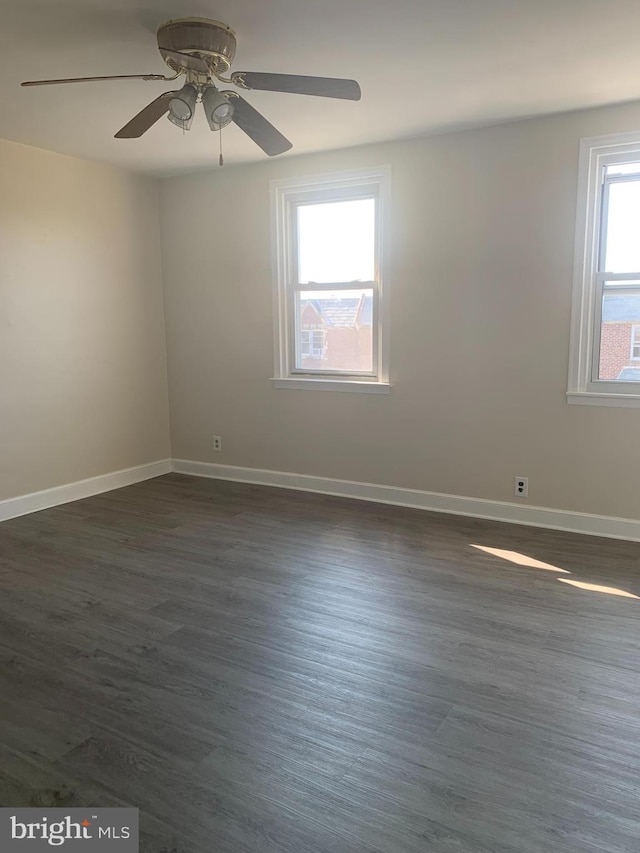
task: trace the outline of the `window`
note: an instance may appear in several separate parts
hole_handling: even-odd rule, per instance
[[[581,146],[578,206],[568,402],[602,405],[640,405],[640,370],[636,363],[640,357],[640,132],[582,140]]]
[[[640,325],[635,325],[632,327],[631,342],[631,360],[640,360]]]
[[[302,329],[300,337],[301,349],[301,354],[303,359],[308,358],[319,359],[323,358],[324,350],[325,334],[323,330],[314,330],[310,331]]]
[[[386,272],[390,170],[386,168],[271,182],[271,193],[274,233],[275,387],[384,393],[389,392],[388,369],[388,276]]]

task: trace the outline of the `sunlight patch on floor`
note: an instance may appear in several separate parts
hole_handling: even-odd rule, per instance
[[[563,578],[558,578],[557,580],[581,589],[617,596],[638,599],[640,599],[640,596],[639,596],[618,588],[589,583]]]
[[[518,552],[478,545],[470,545],[475,548],[491,555],[496,556],[520,566],[540,569],[557,572],[570,574],[570,572],[554,565],[541,561]]]

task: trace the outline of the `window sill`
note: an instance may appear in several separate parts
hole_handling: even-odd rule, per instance
[[[622,394],[595,392],[583,392],[566,392],[567,404],[574,405],[608,406],[619,407],[640,407],[640,395]]]
[[[305,378],[274,378],[270,380],[275,389],[298,390],[331,391],[343,392],[377,394],[389,394],[392,387],[390,383],[352,380],[344,380]]]

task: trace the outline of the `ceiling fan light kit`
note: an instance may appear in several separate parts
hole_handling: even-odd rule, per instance
[[[198,92],[195,86],[187,83],[169,100],[168,109],[168,119],[174,124],[187,131],[190,128],[195,112],[196,105],[198,97]]]
[[[234,90],[219,90],[213,81],[220,81],[246,91],[257,90],[309,95],[356,101],[362,96],[356,80],[254,72],[234,72],[226,78],[236,54],[236,35],[230,27],[220,22],[202,18],[183,18],[165,22],[157,31],[158,48],[166,64],[175,74],[171,77],[155,74],[61,79],[23,82],[22,86],[31,86],[118,79],[172,80],[184,75],[186,81],[181,89],[163,93],[142,110],[115,134],[116,138],[139,138],[166,114],[170,122],[185,131],[191,127],[198,100],[202,103],[211,131],[220,131],[232,122],[250,137],[269,157],[290,150],[292,143]]]
[[[218,91],[215,86],[211,85],[206,87],[202,95],[202,102],[207,120],[212,131],[220,130],[225,127],[232,121],[234,110],[234,106],[231,97],[234,93],[226,93]]]

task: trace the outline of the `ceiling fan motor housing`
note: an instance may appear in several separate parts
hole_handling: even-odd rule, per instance
[[[162,54],[163,48],[169,50],[198,56],[210,62],[218,73],[228,70],[235,56],[236,48],[236,39],[235,32],[223,23],[203,18],[182,18],[168,21],[160,26],[157,32],[158,46]],[[183,70],[173,57],[164,56],[165,62],[175,73]]]

